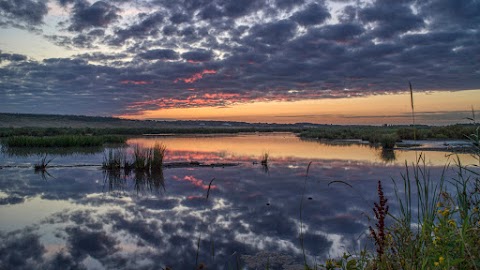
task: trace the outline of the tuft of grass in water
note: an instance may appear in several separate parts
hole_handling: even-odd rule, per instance
[[[124,150],[122,149],[109,149],[107,153],[104,153],[104,159],[102,163],[102,168],[108,170],[113,170],[122,168],[122,166],[125,166],[126,162],[126,155]]]
[[[261,157],[261,165],[267,166],[268,164],[269,158],[269,154],[268,152],[264,152]]]
[[[106,182],[108,179],[109,187],[118,186],[122,186],[125,180],[133,170],[134,174],[134,187],[137,192],[143,191],[146,187],[150,190],[158,190],[161,186],[165,191],[165,187],[163,171],[163,166],[166,150],[166,146],[162,144],[157,144],[151,148],[143,148],[138,145],[133,145],[133,156],[129,158],[126,153],[126,149],[120,149],[110,150],[104,154],[104,159],[102,167],[104,169]]]
[[[46,171],[50,163],[53,159],[54,158],[47,160],[47,156],[45,155],[40,161],[40,162],[34,164],[34,168],[35,172]]]
[[[47,176],[52,177],[53,177],[47,170],[51,161],[53,160],[53,158],[48,160],[47,159],[47,155],[45,155],[39,162],[34,164],[34,171],[36,174],[40,173],[42,178],[42,179],[46,180]]]
[[[386,150],[390,150],[394,148],[396,143],[398,139],[396,135],[392,135],[391,134],[387,135],[382,135],[380,138],[380,143],[383,149]]]
[[[150,169],[153,171],[160,169],[163,167],[163,164],[165,156],[166,151],[166,147],[165,145],[156,143],[152,149],[151,152],[151,156]]]

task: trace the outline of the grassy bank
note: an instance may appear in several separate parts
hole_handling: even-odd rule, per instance
[[[299,132],[305,129],[292,127],[210,127],[200,127],[196,127],[174,128],[173,127],[159,128],[0,128],[0,137],[25,136],[48,136],[71,135],[92,135],[96,136],[103,135],[120,135],[131,136],[147,134],[230,134],[243,133],[266,132]]]
[[[384,193],[381,181],[378,182],[377,192],[378,200],[373,206],[372,224],[369,228],[370,237],[374,244],[375,250],[363,250],[357,254],[345,254],[342,258],[330,259],[320,265],[309,266],[305,264],[305,269],[402,269],[406,270],[423,269],[480,269],[480,171],[477,164],[469,165],[461,164],[459,159],[455,160],[453,168],[446,166],[444,170],[453,169],[456,175],[447,180],[443,175],[438,179],[432,179],[425,157],[420,154],[416,163],[406,167],[400,181],[394,181],[394,196],[388,198]],[[473,144],[477,146],[475,154],[480,163],[480,149],[478,143],[480,136],[478,126],[473,132],[466,136]],[[390,211],[389,204],[392,200],[396,201],[393,205],[398,205],[398,209]]]
[[[458,125],[442,126],[438,127],[434,126],[404,127],[406,126],[326,126],[322,128],[314,128],[302,131],[300,134],[300,138],[311,139],[325,139],[329,140],[340,139],[359,139],[384,146],[391,148],[395,141],[407,140],[411,140],[415,139],[420,140],[433,139],[431,140],[442,139],[467,139],[466,134],[471,134],[475,132],[476,126],[472,124],[468,125],[468,124],[463,125],[457,124]]]
[[[324,264],[305,268],[310,269],[401,269],[409,270],[420,269],[480,269],[480,181],[478,172],[473,172],[467,167],[458,164],[456,168],[458,175],[447,183],[442,179],[430,179],[428,170],[424,161],[420,158],[419,163],[407,169],[402,181],[395,188],[396,198],[386,198],[380,181],[378,185],[378,201],[373,205],[374,223],[369,228],[371,238],[376,246],[374,251],[364,250],[357,255],[347,254],[341,258],[327,260]],[[391,199],[397,200],[400,207],[399,211],[391,213],[388,206]]]
[[[47,148],[50,147],[96,147],[101,146],[107,143],[125,143],[127,137],[115,135],[93,136],[70,135],[62,135],[58,136],[39,137],[29,136],[14,136],[6,138],[2,140],[2,144],[9,148],[12,147],[26,148],[41,147]]]

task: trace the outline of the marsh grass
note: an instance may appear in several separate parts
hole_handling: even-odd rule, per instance
[[[268,166],[269,158],[269,154],[268,152],[264,152],[261,156],[261,165]]]
[[[385,150],[392,150],[395,146],[398,139],[398,137],[394,134],[390,134],[388,135],[384,135],[380,137],[380,143],[381,147]]]
[[[17,136],[9,137],[1,141],[6,147],[30,148],[37,147],[48,148],[57,147],[61,148],[72,147],[96,147],[101,146],[107,143],[125,143],[127,137],[123,136],[108,135],[102,136],[93,136],[71,135],[62,135],[58,136],[48,136],[44,137],[24,136]]]
[[[133,171],[134,188],[138,193],[143,192],[146,190],[153,191],[162,188],[165,192],[165,185],[163,171],[163,166],[166,150],[166,146],[162,144],[155,144],[155,146],[150,148],[143,148],[138,145],[133,145],[133,156],[129,157],[125,148],[115,149],[111,149],[104,153],[104,160],[102,166],[105,176],[105,181],[108,185],[110,189],[115,188],[123,188],[126,180],[131,174]]]
[[[375,225],[369,228],[371,237],[376,247],[375,251],[364,249],[356,256],[346,253],[343,257],[336,259],[328,259],[324,264],[320,265],[320,269],[403,269],[407,270],[422,269],[480,269],[480,185],[479,172],[461,164],[458,158],[453,168],[445,166],[444,171],[451,169],[455,170],[456,174],[452,179],[446,180],[444,174],[434,179],[431,175],[424,155],[420,154],[416,162],[411,165],[406,164],[405,172],[402,176],[400,181],[394,181],[394,199],[398,209],[392,212],[388,208],[389,201],[383,192],[383,188],[380,183],[377,189],[378,199],[373,208]]]
[[[400,269],[408,270],[421,269],[480,269],[480,173],[477,164],[469,166],[462,165],[459,157],[457,156],[455,167],[456,176],[445,183],[445,171],[451,167],[448,162],[439,179],[432,179],[424,154],[420,154],[415,163],[411,165],[405,164],[405,173],[401,175],[401,182],[394,181],[395,198],[399,209],[394,213],[390,213],[380,180],[377,187],[378,201],[373,207],[375,227],[369,226],[370,234],[376,247],[376,253],[367,250],[363,250],[359,259],[350,259],[348,254],[338,260],[329,260],[321,267],[328,269]],[[465,136],[472,142],[474,155],[480,156],[479,141],[479,129],[477,125],[475,131]],[[415,123],[415,113],[412,84],[409,82],[411,108],[413,127],[413,139],[417,140],[417,131]],[[476,126],[475,113],[472,107],[472,118],[468,118]]]
[[[39,162],[34,164],[34,172],[37,174],[41,174],[42,179],[46,180],[48,175],[48,177],[53,177],[47,170],[47,169],[49,166],[49,165],[53,159],[54,158],[47,160],[47,155],[44,155]]]

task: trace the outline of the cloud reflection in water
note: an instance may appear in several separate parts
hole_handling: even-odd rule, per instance
[[[259,166],[247,161],[236,167],[216,168],[166,168],[161,175],[129,174],[104,174],[96,168],[51,168],[54,179],[42,180],[30,170],[6,168],[0,173],[0,215],[18,224],[19,230],[9,231],[0,223],[0,268],[28,269],[32,267],[46,269],[92,269],[102,266],[108,269],[157,269],[168,265],[176,269],[192,269],[195,263],[198,239],[200,239],[199,262],[203,262],[211,269],[219,269],[235,262],[238,257],[251,268],[260,267],[260,258],[266,254],[291,267],[301,266],[302,260],[299,238],[299,218],[300,204],[308,159],[282,157],[269,160],[269,173],[265,174]],[[390,176],[398,178],[404,167],[370,162],[323,159],[313,161],[307,178],[305,198],[303,212],[305,248],[309,260],[339,255],[346,250],[354,252],[364,245],[371,207],[376,199],[376,185],[378,180],[382,180],[392,211],[396,208]],[[27,206],[33,199],[65,203],[64,209],[53,214],[45,209],[35,209],[37,215],[44,213],[41,221],[26,221],[18,215],[28,215],[28,208],[20,213],[15,207]],[[431,167],[433,179],[440,175],[441,167]],[[211,178],[215,178],[208,199],[205,198]],[[339,182],[328,185],[332,181],[346,181],[352,188]],[[209,156],[205,151],[203,157]]]

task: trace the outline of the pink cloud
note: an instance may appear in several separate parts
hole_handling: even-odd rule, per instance
[[[216,70],[212,70],[206,69],[201,72],[193,74],[191,77],[183,78],[178,78],[174,80],[174,83],[176,83],[180,81],[182,81],[185,83],[192,83],[198,80],[203,78],[204,75],[209,74],[216,74],[217,72]]]

